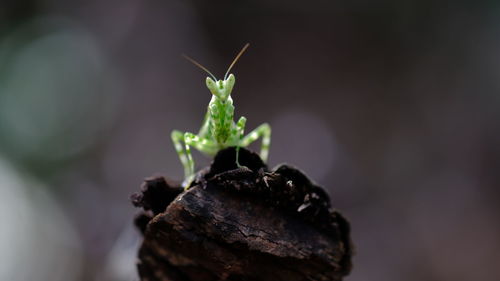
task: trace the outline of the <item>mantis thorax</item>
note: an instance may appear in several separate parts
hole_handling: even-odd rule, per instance
[[[234,85],[234,75],[230,75],[227,80],[219,80],[215,83],[211,78],[207,78],[207,87],[209,88],[213,95],[208,107],[209,118],[211,135],[218,144],[222,145],[228,142],[230,136],[233,123],[234,111],[233,101],[230,95],[232,89]]]

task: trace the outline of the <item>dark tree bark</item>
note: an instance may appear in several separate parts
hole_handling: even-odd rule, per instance
[[[187,191],[161,177],[147,179],[141,192],[132,196],[132,202],[146,210],[136,218],[136,224],[144,235],[144,241],[139,251],[138,269],[142,280],[188,280],[288,280],[340,280],[350,272],[352,251],[348,222],[336,211],[331,208],[328,195],[297,169],[284,165],[270,172],[257,155],[244,149],[240,149],[240,162],[244,167],[235,166],[235,150],[231,148],[219,152],[211,166],[201,171],[192,185]]]

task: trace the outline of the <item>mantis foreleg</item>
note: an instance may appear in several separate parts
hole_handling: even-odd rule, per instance
[[[207,139],[206,138],[195,135],[192,133],[188,132],[184,134],[184,141],[186,146],[186,150],[187,152],[189,146],[192,146],[201,152],[207,155],[212,156],[216,154],[218,150],[218,147],[213,140]],[[189,157],[189,152],[188,154],[188,159]]]
[[[239,149],[241,145],[241,141],[242,141],[244,135],[244,131],[246,123],[246,118],[242,116],[238,121],[235,126],[235,130],[236,130],[235,134],[237,138],[236,153],[236,163],[238,167],[242,166],[239,164]]]
[[[218,151],[218,147],[213,141],[208,139],[202,138],[192,133],[187,132],[183,134],[179,131],[175,130],[172,133],[172,139],[174,143],[175,148],[184,167],[185,179],[183,186],[188,187],[194,177],[195,172],[194,169],[194,161],[191,152],[191,146],[195,148],[201,152],[208,155],[214,155]]]

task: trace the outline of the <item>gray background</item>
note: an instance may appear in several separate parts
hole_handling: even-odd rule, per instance
[[[499,170],[500,166],[500,4],[496,1],[453,2],[429,1],[231,1],[37,0],[25,1],[3,0],[0,5],[0,262],[0,280],[136,280],[134,262],[138,236],[131,223],[135,211],[127,197],[138,190],[143,178],[157,173],[181,180],[183,172],[168,135],[174,129],[198,132],[210,94],[203,84],[206,75],[179,55],[186,52],[220,77],[244,43],[252,43],[233,71],[237,80],[233,94],[237,116],[247,116],[249,130],[266,121],[273,127],[270,166],[285,162],[298,166],[329,191],[333,204],[352,221],[352,234],[357,251],[349,281],[500,280]],[[201,167],[210,161],[197,152],[196,161]]]

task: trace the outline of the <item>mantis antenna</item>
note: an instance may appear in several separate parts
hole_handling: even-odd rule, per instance
[[[215,82],[216,81],[217,81],[216,77],[205,67],[193,59],[188,56],[184,54],[182,54],[182,57],[186,59],[192,63],[206,72],[210,75],[211,75]]]
[[[227,71],[224,76],[224,80],[226,80],[228,74],[232,67],[233,67],[240,57],[246,50],[249,46],[251,44],[247,43],[246,43],[239,53],[237,55],[233,61],[230,65]]]

